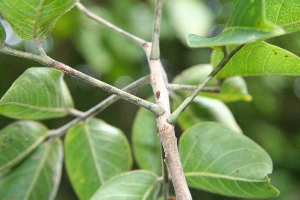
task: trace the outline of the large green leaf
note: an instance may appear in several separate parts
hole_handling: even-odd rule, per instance
[[[7,126],[1,130],[0,135],[0,172],[8,168],[13,166],[19,162],[23,159],[30,153],[39,145],[43,142],[44,139],[48,136],[47,131],[48,131],[46,127],[39,123],[30,121],[18,121],[20,122],[15,122]]]
[[[265,4],[264,0],[236,0],[233,4],[232,13],[226,28],[221,34],[215,37],[211,38],[206,38],[191,34],[188,35],[187,38],[189,46],[194,47],[217,47],[227,45],[234,45],[247,43],[262,39],[266,39],[272,37],[284,34],[286,32],[278,26],[267,21],[265,15]]]
[[[46,119],[60,117],[64,116],[68,114],[68,109],[73,107],[73,102],[71,96],[65,83],[63,79],[63,73],[57,70],[50,68],[30,68],[23,73],[12,85],[2,98],[0,101],[0,114],[9,117],[17,119]]]
[[[58,139],[51,142],[46,142],[40,146],[28,157],[22,162],[6,174],[3,175],[0,180],[0,189],[1,199],[6,200],[6,199],[23,200],[53,200],[56,195],[60,181],[62,168],[63,154],[62,142]]]
[[[151,200],[156,199],[157,193],[159,188],[156,182],[157,177],[152,173],[145,171],[131,171],[117,176],[110,180],[105,184],[101,187],[97,191],[90,200],[117,200],[115,199],[122,200]]]
[[[0,0],[0,12],[5,19],[6,19],[18,36],[22,38],[27,40],[35,38],[42,40],[48,36],[55,24],[58,19],[69,10],[70,10],[77,1],[78,0],[29,0],[31,1],[23,0]]]
[[[6,33],[4,28],[0,20],[0,44],[3,43],[6,38]]]
[[[202,91],[199,95],[217,99],[221,100],[225,102],[240,101],[240,100],[245,101],[251,101],[252,99],[251,95],[249,95],[246,84],[242,77],[233,77],[227,79],[223,81],[219,92],[204,92]],[[171,81],[175,84],[194,85],[198,85],[213,69],[212,65],[208,64],[199,64],[201,65],[196,65],[186,69],[179,74]],[[219,87],[218,79],[214,78],[206,86]]]
[[[300,58],[290,52],[276,46],[268,44],[264,42],[255,42],[246,45],[233,57],[219,73],[217,76],[218,78],[222,79],[233,76],[254,76],[277,75],[291,75],[300,76]],[[215,51],[212,58],[212,63],[215,67],[217,64],[223,57],[221,52]]]
[[[222,102],[219,100],[213,99],[206,97],[197,96],[189,105],[185,110],[180,116],[178,120],[178,123],[183,130],[186,130],[191,127],[200,122],[211,121],[219,122],[222,123],[233,130],[237,132],[242,133],[242,130],[241,130],[229,108]],[[178,103],[174,102],[173,105],[174,108],[178,107]]]
[[[299,31],[300,29],[300,5],[299,1],[289,0],[265,0],[266,2],[266,14],[267,20],[275,24],[284,28],[286,32],[290,33],[292,32]]]
[[[243,135],[231,130],[225,126],[217,123],[200,123],[188,130],[181,136],[179,146],[180,155],[182,162],[188,185],[199,189],[203,189],[215,193],[230,196],[248,198],[265,198],[277,196],[280,192],[270,184],[270,180],[268,176],[272,171],[272,162],[270,157],[263,149],[250,139]]]
[[[160,141],[158,136],[156,120],[152,113],[148,112],[146,109],[140,108],[137,113],[134,122],[132,132],[132,143],[134,154],[135,160],[138,166],[142,169],[149,170],[157,174],[157,175],[161,175],[162,165],[162,158]],[[153,101],[153,98],[150,98],[149,101]]]
[[[93,119],[86,123],[79,124],[70,129],[67,135],[65,143],[66,159],[65,158],[66,168],[72,184],[77,194],[81,200],[89,199],[100,186],[114,176],[124,172],[130,169],[132,164],[132,158],[129,144],[125,136],[122,131],[100,120]]]

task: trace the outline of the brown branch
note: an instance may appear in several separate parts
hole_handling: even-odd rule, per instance
[[[151,71],[151,77],[150,81],[154,92],[157,105],[165,110],[166,112],[156,118],[157,122],[158,132],[165,154],[165,162],[169,169],[176,195],[177,200],[192,200],[192,198],[188,187],[186,181],[181,164],[178,149],[177,143],[177,139],[175,136],[174,126],[166,121],[171,114],[170,109],[169,93],[166,84],[166,80],[164,80],[164,73],[162,65],[160,59],[151,59],[150,56],[151,44],[147,43],[144,47],[147,55]]]

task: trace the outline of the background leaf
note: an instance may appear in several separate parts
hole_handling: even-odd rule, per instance
[[[276,46],[262,42],[255,42],[246,45],[238,52],[236,54],[217,75],[218,78],[222,79],[233,76],[255,76],[278,75],[289,75],[300,76],[300,58],[294,54],[290,52]],[[215,51],[212,58],[212,63],[215,67],[222,58],[222,53]]]
[[[0,20],[0,44],[4,42],[6,38],[6,33],[4,28]]]
[[[225,102],[240,101],[240,100],[245,101],[252,101],[252,96],[248,92],[246,83],[242,77],[233,77],[227,79],[223,81],[220,88],[220,92],[206,92],[202,91],[199,95],[221,100]],[[172,82],[175,84],[194,85],[198,85],[213,69],[212,65],[208,64],[199,64],[201,65],[196,65],[188,68],[184,70],[174,78]],[[219,87],[220,84],[216,78],[214,78],[206,85],[213,87]],[[190,91],[184,93],[190,93]]]
[[[286,32],[290,33],[292,32],[299,31],[300,29],[300,6],[299,2],[291,0],[276,0],[278,1],[270,0],[265,0],[266,2],[266,14],[267,20],[284,28]]]
[[[248,93],[247,85],[244,79],[243,78],[239,76],[234,76],[236,77],[231,77],[226,79],[222,82],[220,91],[219,93],[205,92],[201,92],[200,95],[206,96],[211,98],[218,99],[224,102],[244,101],[248,102],[252,100],[252,96]]]
[[[0,172],[8,168],[13,166],[19,162],[31,153],[37,146],[41,144],[48,135],[47,133],[48,129],[39,123],[31,121],[18,121],[20,122],[15,122],[7,126],[1,130],[0,135]]]
[[[198,85],[202,80],[206,78],[209,73],[213,70],[213,68],[211,64],[199,64],[190,67],[182,71],[177,75],[176,75],[172,81],[172,83],[177,84],[196,85]],[[209,86],[217,86],[218,84],[218,82],[216,78],[214,78],[206,85]]]
[[[132,164],[131,150],[128,142],[124,134],[118,129],[109,125],[103,121],[98,119],[94,119],[86,123],[79,124],[70,129],[67,135],[65,143],[66,159],[65,157],[66,168],[72,184],[77,194],[81,200],[89,199],[100,186],[114,176],[130,169]]]
[[[63,155],[63,150],[61,141],[58,139],[51,142],[46,142],[38,147],[33,153],[11,171],[3,175],[0,180],[0,189],[1,199],[28,200],[39,200],[43,199],[52,200],[55,198],[58,188],[60,181],[62,167]]]
[[[150,112],[143,108],[140,108],[136,114],[132,130],[132,143],[135,160],[139,168],[151,171],[158,175],[161,175],[162,165],[162,158],[161,147],[159,137],[157,131],[156,119],[154,115]],[[153,97],[147,100],[153,102],[154,98]]]
[[[46,119],[66,116],[68,113],[68,109],[73,107],[72,99],[65,83],[63,79],[63,73],[57,70],[50,68],[30,68],[23,73],[12,85],[2,98],[1,97],[0,104],[0,114],[9,117],[16,119]]]
[[[236,121],[233,115],[229,109],[224,103],[219,100],[209,98],[205,97],[197,96],[193,101],[185,110],[180,116],[178,120],[178,123],[180,127],[184,130],[186,130],[191,127],[200,122],[211,121],[219,122],[222,123],[233,130],[237,132],[242,133],[242,131]],[[178,103],[174,102],[173,107],[176,108],[180,105]]]
[[[221,34],[215,37],[211,38],[204,38],[196,35],[190,34],[187,37],[188,45],[191,47],[212,47],[228,45],[234,45],[247,43],[255,41],[259,39],[265,39],[276,36],[284,34],[286,32],[278,26],[267,21],[265,15],[265,4],[264,0],[253,0],[251,1],[234,1],[230,18],[226,28]]]
[[[203,1],[193,0],[178,0],[174,1],[166,1],[165,4],[166,13],[168,14],[168,17],[176,35],[186,45],[186,34],[195,34],[203,36],[207,36],[212,25],[213,13],[211,13],[207,5]]]
[[[0,3],[0,12],[5,19],[6,19],[18,36],[22,38],[27,40],[35,38],[42,40],[46,38],[49,34],[54,26],[57,20],[70,9],[71,9],[78,0],[46,0],[42,1],[38,0],[33,0],[29,1],[23,0],[2,0]]]
[[[259,146],[250,139],[243,135],[231,130],[225,126],[217,123],[200,123],[185,132],[180,139],[179,147],[182,163],[188,184],[193,187],[206,190],[215,193],[230,196],[248,198],[265,198],[277,196],[279,193],[277,189],[270,185],[270,179],[266,176],[272,172],[272,161],[268,154]]]
[[[152,173],[145,171],[130,171],[132,172],[125,173],[115,177],[109,181],[101,187],[97,191],[90,200],[103,200],[101,199],[110,200],[108,199],[114,200],[118,199],[119,200],[139,200],[143,199],[148,200],[156,199],[156,194],[159,188],[156,182],[157,177]]]

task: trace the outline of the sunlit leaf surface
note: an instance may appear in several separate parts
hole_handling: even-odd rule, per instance
[[[220,72],[217,76],[221,79],[233,76],[255,76],[278,75],[287,75],[300,76],[300,58],[294,54],[290,52],[276,46],[263,42],[255,42],[246,45],[234,56]],[[222,53],[215,51],[212,60],[213,65],[216,66],[218,62],[222,59]]]
[[[6,19],[13,29],[21,38],[29,40],[30,39],[37,38],[41,40],[45,39],[49,34],[54,26],[57,20],[70,9],[71,9],[78,0],[29,0],[31,1],[23,0],[0,0],[0,12],[5,19]]]
[[[278,26],[267,21],[265,15],[265,4],[264,0],[252,0],[250,1],[234,1],[231,16],[226,28],[221,34],[215,37],[211,38],[204,38],[197,35],[189,34],[187,38],[189,46],[194,47],[217,47],[227,45],[234,45],[247,43],[255,41],[261,39],[265,39],[276,36],[284,34],[286,32]]]
[[[277,196],[279,193],[277,189],[270,185],[270,180],[267,175],[272,173],[272,162],[270,157],[263,149],[250,139],[245,136],[234,131],[221,124],[215,123],[200,123],[189,129],[181,136],[179,146],[180,155],[185,175],[189,186],[219,194],[230,196],[248,198],[265,198]]]
[[[0,100],[0,114],[11,118],[18,119],[47,119],[51,118],[62,117],[68,114],[68,109],[73,107],[73,102],[71,96],[67,87],[63,79],[63,73],[57,70],[50,68],[30,68],[23,73],[12,85],[9,89]]]
[[[300,29],[300,2],[296,0],[265,0],[266,4],[266,14],[267,20],[275,24],[284,28],[286,32],[290,33],[292,32],[299,31]]]

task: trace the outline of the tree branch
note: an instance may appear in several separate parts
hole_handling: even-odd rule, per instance
[[[167,120],[169,123],[174,124],[175,124],[179,116],[185,109],[193,100],[198,94],[198,93],[202,91],[205,86],[212,78],[216,76],[216,75],[231,59],[235,54],[237,52],[245,45],[243,44],[238,46],[229,53],[227,53],[227,50],[223,48],[224,56],[224,57],[221,61],[206,78],[199,84],[196,88],[182,103],[171,115]]]
[[[69,128],[73,126],[79,122],[88,119],[86,118],[91,118],[95,116],[112,104],[118,100],[120,99],[120,97],[116,95],[111,95],[111,96],[107,98],[95,106],[89,109],[89,110],[85,112],[81,112],[75,111],[77,115],[79,116],[61,127],[50,131],[52,136],[59,137],[63,135]],[[148,84],[150,81],[150,75],[148,75],[130,84],[121,90],[124,90],[122,91],[132,92],[143,85]]]
[[[149,43],[144,45],[144,47],[148,60],[151,72],[151,83],[153,91],[157,105],[164,109],[166,112],[156,118],[159,136],[164,150],[165,156],[165,162],[168,167],[172,180],[176,195],[176,200],[191,200],[192,198],[188,187],[186,181],[181,164],[177,144],[177,139],[175,136],[174,125],[170,124],[165,120],[171,115],[170,110],[169,93],[166,84],[168,84],[166,79],[164,75],[165,73],[163,67],[159,58],[160,54],[159,46],[160,30],[161,22],[162,6],[163,0],[156,0],[156,4],[155,11],[153,31],[152,41],[152,45]],[[164,179],[169,176],[163,175]],[[167,194],[162,195],[166,197]]]
[[[174,84],[168,84],[167,87],[170,91],[193,91],[198,87],[193,85],[188,85]],[[218,87],[204,87],[202,91],[207,92],[218,93],[220,92],[220,88]]]
[[[77,2],[76,5],[78,8],[80,10],[89,17],[94,20],[102,24],[120,34],[126,37],[142,46],[146,43],[148,42],[136,36],[129,33],[118,27],[107,21],[96,15],[89,10],[84,6],[81,3]]]
[[[155,116],[158,116],[164,113],[164,109],[163,109],[157,105],[140,98],[131,94],[121,90],[106,83],[96,79],[83,73],[72,68],[49,57],[45,55],[38,55],[24,52],[13,49],[4,45],[0,45],[0,52],[1,52],[21,57],[37,61],[44,65],[51,66],[63,72],[70,74],[70,75],[102,89],[108,92],[119,96],[119,97],[137,105],[145,108],[152,112]]]

